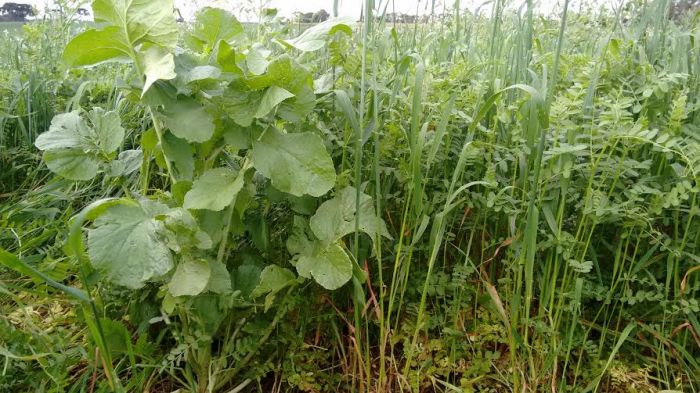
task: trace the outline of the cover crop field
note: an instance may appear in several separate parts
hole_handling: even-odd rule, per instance
[[[66,5],[52,18],[26,24],[0,36],[0,392],[373,392],[700,392],[700,14],[692,1],[628,0],[603,9],[562,0],[544,15],[533,1],[495,0],[477,12],[427,1],[427,17],[397,20],[392,0],[365,0],[362,20],[341,17],[308,26],[279,17],[273,9],[260,9],[259,23],[241,24],[229,10],[202,7],[191,23],[176,23],[172,0],[93,0],[94,23],[80,23]]]

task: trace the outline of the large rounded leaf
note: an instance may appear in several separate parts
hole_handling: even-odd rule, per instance
[[[172,269],[173,263],[170,251],[159,235],[163,224],[154,219],[156,210],[166,210],[164,206],[153,202],[147,207],[136,205],[120,205],[109,207],[94,223],[95,228],[88,231],[88,252],[91,262],[95,268],[103,273],[108,280],[116,284],[132,288],[140,288],[150,279],[164,275]]]
[[[206,260],[200,259],[186,259],[178,265],[172,278],[168,285],[169,292],[174,296],[195,296],[203,292],[207,287],[212,272],[209,264]]]
[[[332,243],[355,231],[356,215],[359,215],[359,230],[373,238],[377,235],[391,238],[383,220],[376,216],[371,197],[360,192],[359,211],[357,211],[357,189],[349,186],[337,193],[335,197],[323,203],[310,220],[310,227],[317,238],[326,244]]]
[[[194,181],[192,188],[185,196],[184,201],[184,207],[188,209],[204,209],[216,211],[221,211],[232,203],[244,184],[244,177],[242,172],[238,174],[233,170],[226,168],[214,168],[203,173],[201,177]]]
[[[254,167],[265,176],[270,178],[274,187],[284,192],[297,196],[306,194],[317,197],[325,194],[333,187],[336,175],[332,160],[326,149],[320,137],[312,133],[284,134],[274,129],[269,129],[260,140],[253,143],[252,155]]]
[[[352,276],[352,262],[339,244],[335,243],[313,256],[300,256],[296,264],[297,270],[300,276],[305,277],[312,276],[320,285],[329,290],[334,290],[339,288],[349,281]]]

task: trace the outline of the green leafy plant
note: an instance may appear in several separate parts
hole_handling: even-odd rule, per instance
[[[355,189],[346,187],[321,205],[310,220],[296,216],[297,229],[287,243],[299,276],[284,267],[284,262],[267,262],[255,270],[233,264],[231,256],[239,251],[248,227],[259,225],[251,211],[257,205],[266,204],[265,183],[290,197],[322,198],[334,188],[336,181],[335,167],[322,138],[305,119],[315,105],[312,74],[293,57],[296,52],[320,49],[335,34],[352,34],[343,20],[333,20],[310,29],[275,52],[248,40],[240,23],[229,12],[211,8],[201,10],[193,27],[184,37],[185,48],[178,48],[178,31],[169,0],[141,2],[95,0],[92,5],[98,27],[81,33],[68,43],[63,53],[64,61],[75,67],[115,62],[132,64],[132,75],[124,89],[147,110],[153,127],[142,135],[142,150],[122,150],[125,132],[117,113],[94,108],[84,116],[79,110],[55,116],[49,131],[35,141],[51,171],[70,180],[90,180],[99,174],[118,177],[138,169],[147,186],[153,157],[169,181],[159,188],[144,187],[138,195],[95,202],[76,218],[74,239],[82,244],[81,228],[87,232],[86,250],[89,264],[105,282],[134,289],[155,285],[160,288],[163,312],[180,317],[189,367],[195,372],[198,392],[228,385],[233,377],[225,361],[218,373],[209,366],[212,358],[211,340],[234,307],[252,308],[258,298],[266,294],[265,311],[274,305],[275,295],[308,277],[328,289],[338,289],[352,278],[354,263],[340,241],[354,230],[354,215],[361,216],[362,231],[389,236],[383,221],[375,216],[370,196],[363,195],[356,212]],[[219,310],[220,317],[206,316],[206,309]]]

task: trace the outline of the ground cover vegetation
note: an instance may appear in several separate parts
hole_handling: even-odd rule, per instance
[[[23,25],[21,34],[3,33],[0,54],[0,391],[77,392],[697,392],[700,388],[700,200],[700,14],[667,0],[622,2],[604,11],[562,1],[550,16],[537,12],[534,2],[493,1],[490,8],[473,12],[428,2],[433,17],[397,22],[392,2],[366,0],[362,21],[335,17],[309,27],[277,17],[275,10],[260,10],[259,24],[241,24],[230,11],[202,8],[191,24],[176,24],[172,1],[93,0],[94,25],[75,22],[67,10],[55,18]]]

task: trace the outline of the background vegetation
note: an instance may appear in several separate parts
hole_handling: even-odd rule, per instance
[[[67,16],[23,25],[20,34],[4,32],[0,47],[0,391],[90,392],[94,391],[301,392],[506,392],[695,392],[700,390],[700,200],[700,15],[692,5],[664,0],[624,2],[608,11],[562,6],[557,16],[540,16],[533,4],[495,0],[491,13],[445,9],[424,20],[395,20],[388,1],[368,1],[363,22],[331,20],[303,34],[299,23],[279,18],[273,10],[261,10],[260,23],[210,39],[207,32],[214,16],[225,26],[241,26],[230,13],[209,9],[199,14],[202,22],[177,27],[176,78],[162,78],[149,91],[138,53],[154,41],[135,45],[131,64],[111,62],[85,68],[70,39],[89,28]],[[167,244],[177,267],[135,283],[120,266],[135,258],[133,247],[100,258],[90,237],[130,208],[171,209],[151,220],[165,228],[152,237]],[[72,113],[100,133],[97,119],[117,121],[106,135],[124,134],[112,151],[99,144],[99,168],[90,176],[54,166],[48,141],[64,113]],[[260,160],[260,144],[273,145],[270,138],[305,138],[300,151],[316,159],[327,185],[300,178],[288,185],[275,153]],[[227,170],[234,176],[204,188],[241,182],[233,202],[191,196],[211,170]],[[292,83],[267,68],[284,62],[302,80]],[[321,215],[338,212],[329,231],[316,230]],[[198,289],[199,271],[191,261],[194,254],[210,271]],[[274,86],[291,94],[262,99]],[[326,252],[308,251],[307,244],[324,244]],[[169,118],[192,109],[178,124]],[[197,134],[212,123],[210,139]],[[200,245],[206,237],[217,246],[212,250]],[[123,206],[91,204],[118,199]],[[98,106],[110,115],[87,115]],[[175,88],[175,102],[162,97]],[[332,176],[322,164],[329,156]],[[82,163],[94,156],[85,148]],[[114,230],[112,246],[122,244]],[[333,231],[332,247],[323,241]],[[157,26],[161,33],[175,21]]]

